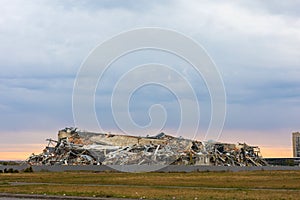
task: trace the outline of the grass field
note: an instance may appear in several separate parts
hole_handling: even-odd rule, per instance
[[[127,173],[105,172],[100,173],[86,172],[66,172],[52,173],[48,172],[40,173],[28,173],[0,174],[0,192],[30,194],[43,194],[77,196],[117,197],[126,198],[169,199],[300,199],[300,171],[253,171],[251,172],[206,172],[184,173]]]

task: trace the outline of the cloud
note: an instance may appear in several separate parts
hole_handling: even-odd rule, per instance
[[[72,123],[71,97],[73,84],[78,69],[91,50],[99,43],[122,31],[142,27],[153,26],[177,30],[191,37],[204,46],[217,65],[224,79],[228,101],[228,118],[225,128],[242,130],[257,129],[265,130],[277,128],[289,130],[288,127],[298,128],[299,113],[297,107],[299,101],[300,51],[300,7],[298,1],[274,1],[266,3],[261,1],[210,1],[206,0],[198,1],[194,0],[186,1],[100,1],[37,1],[8,1],[2,0],[0,4],[0,93],[1,127],[7,131],[25,128],[29,130],[50,127],[66,126]],[[199,88],[198,97],[205,103],[204,114],[205,118],[209,118],[209,96],[202,82],[197,82],[199,77],[195,75],[189,66],[170,56],[146,56],[149,52],[144,54],[137,54],[115,65],[117,70],[111,71],[101,90],[97,90],[97,96],[103,97],[106,103],[109,99],[109,94],[113,85],[121,74],[131,66],[145,62],[158,62],[162,59],[171,65],[176,66],[193,85]],[[149,97],[149,93],[157,93],[167,104],[170,111],[178,105],[172,103],[172,97],[152,88],[152,90],[137,93],[139,101],[133,115],[142,125],[148,117],[139,111],[161,98]],[[97,107],[105,111],[98,115],[110,116],[109,111],[100,101]],[[109,123],[108,127],[114,127],[114,123]],[[154,76],[163,75],[156,72]],[[118,66],[129,65],[122,68]]]

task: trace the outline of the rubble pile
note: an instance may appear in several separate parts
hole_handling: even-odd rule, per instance
[[[108,133],[95,133],[77,130],[76,128],[66,128],[58,132],[58,140],[47,139],[48,144],[41,154],[37,155],[32,154],[26,161],[29,165],[130,165],[134,164],[143,165],[166,165],[170,164],[177,165],[207,165],[230,166],[263,166],[267,164],[260,155],[260,149],[256,146],[250,146],[244,143],[239,145],[214,142],[202,142],[195,140],[185,139],[181,137],[175,137],[161,133],[152,137],[141,137],[122,135],[116,135]]]

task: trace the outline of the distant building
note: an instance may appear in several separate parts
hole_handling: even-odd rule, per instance
[[[293,149],[293,157],[300,157],[300,134],[299,132],[295,132],[293,133],[292,133]]]

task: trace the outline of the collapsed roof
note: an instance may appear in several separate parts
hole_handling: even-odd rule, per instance
[[[244,143],[235,144],[231,144],[215,142],[201,142],[196,140],[186,139],[179,137],[175,137],[161,133],[155,136],[140,137],[124,135],[117,135],[109,133],[96,133],[81,131],[76,128],[66,128],[58,132],[58,140],[47,139],[48,144],[41,154],[37,155],[32,155],[25,161],[29,164],[34,165],[129,165],[133,164],[144,165],[209,165],[232,166],[263,166],[268,164],[263,159],[257,146],[250,146]]]

